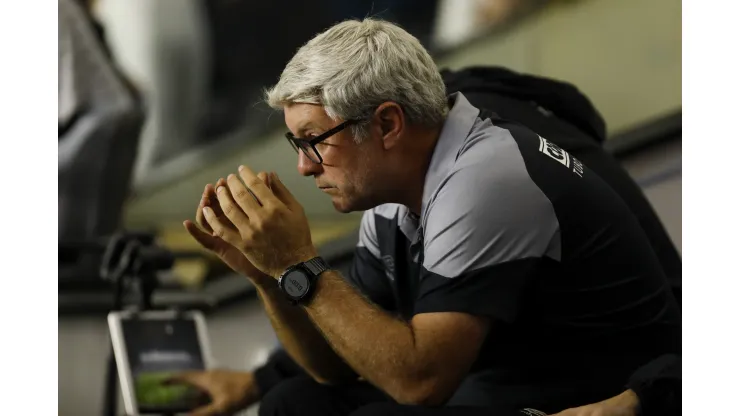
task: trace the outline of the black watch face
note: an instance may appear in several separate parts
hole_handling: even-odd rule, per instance
[[[283,276],[283,289],[290,297],[298,299],[304,296],[307,292],[309,288],[309,281],[304,271],[294,270]]]

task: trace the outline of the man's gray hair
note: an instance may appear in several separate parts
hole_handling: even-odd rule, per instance
[[[379,104],[391,100],[401,106],[409,123],[432,127],[442,123],[447,112],[445,86],[436,66],[430,55],[415,37],[396,25],[385,21],[368,18],[361,21],[350,20],[339,23],[318,35],[301,47],[286,66],[277,84],[266,92],[266,101],[272,107],[278,110],[291,103],[306,103],[322,105],[328,116],[335,120],[365,119],[371,116]],[[364,139],[366,123],[353,126],[353,133],[356,140]]]

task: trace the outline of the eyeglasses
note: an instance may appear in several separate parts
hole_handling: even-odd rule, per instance
[[[325,140],[331,136],[360,121],[361,120],[348,120],[344,122],[312,139],[307,139],[297,138],[290,132],[286,133],[285,136],[295,151],[298,153],[299,149],[313,162],[317,164],[323,164],[323,159],[315,146],[315,145]]]

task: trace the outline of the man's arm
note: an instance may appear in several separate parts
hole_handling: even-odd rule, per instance
[[[436,405],[444,403],[455,391],[477,356],[488,329],[488,319],[462,313],[448,312],[421,314],[414,316],[410,323],[401,321],[365,299],[335,271],[327,271],[318,278],[315,295],[305,308],[315,325],[322,331],[333,347],[360,375],[384,391],[400,403],[413,404]]]
[[[305,308],[290,305],[285,299],[285,294],[273,284],[259,285],[258,292],[278,337],[291,357],[316,380],[323,383],[336,384],[355,379],[358,374],[401,403],[418,404],[442,404],[452,395],[477,356],[488,327],[486,319],[460,313],[433,313],[416,315],[410,322],[405,322],[393,316],[361,294],[336,271],[327,271],[319,277],[314,297]]]
[[[318,382],[326,384],[339,384],[357,379],[357,375],[329,346],[302,309],[286,303],[284,294],[278,290],[273,281],[262,290],[258,290],[272,324],[282,342],[290,342],[286,349],[290,350],[290,355],[299,357],[300,365]],[[350,272],[347,278],[370,302],[386,309],[390,308],[392,301],[391,290],[388,285],[384,270],[380,263],[374,212],[370,210],[363,215],[359,234],[358,243]],[[310,335],[305,339],[306,327]],[[319,339],[314,339],[318,333]]]
[[[289,303],[283,292],[279,290],[275,281],[271,280],[256,286],[259,296],[278,338],[289,355],[312,377],[319,383],[328,384],[338,384],[357,379],[357,375],[351,369],[330,346],[308,317],[304,310]]]
[[[258,269],[238,248],[226,241],[237,229],[228,217],[234,218],[236,209],[232,202],[225,201],[229,192],[225,191],[228,182],[221,178],[214,187],[210,184],[205,187],[195,215],[197,226],[190,221],[185,221],[184,226],[194,239],[205,248],[215,254],[227,265],[236,272],[249,278],[255,287],[278,337],[282,342],[290,357],[304,370],[318,381],[323,383],[336,384],[356,377],[351,370],[332,350],[301,309],[289,304],[283,293],[278,292],[277,284],[273,278]],[[258,384],[265,381],[268,387],[280,381],[283,371],[261,371],[256,377]],[[257,179],[271,186],[267,173],[261,173]],[[241,184],[240,196],[251,198]],[[273,365],[269,369],[275,370],[277,366]]]
[[[308,324],[312,321],[330,341],[333,348],[361,376],[373,383],[401,403],[441,404],[454,392],[463,376],[474,361],[487,329],[486,320],[455,312],[430,313],[414,317],[410,323],[398,320],[367,300],[336,272],[326,271],[318,280],[315,294],[307,310],[312,320],[301,320],[301,307],[290,309],[282,294],[276,292],[274,282],[258,284],[260,293],[277,332],[286,349],[307,371],[312,372],[320,362],[313,350],[321,347],[320,337],[314,335]],[[271,189],[249,169],[242,166],[239,171],[244,184],[233,174],[227,178],[228,187],[219,187],[217,195],[220,206],[228,219],[237,229],[231,228],[208,207],[204,208],[206,219],[216,235],[239,249],[252,264],[267,275],[278,278],[288,266],[316,257],[317,253],[310,240],[310,230],[302,208],[276,176],[270,179]],[[331,356],[327,352],[319,357]]]

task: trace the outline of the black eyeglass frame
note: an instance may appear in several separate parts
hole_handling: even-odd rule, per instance
[[[319,164],[323,164],[323,158],[315,146],[316,145],[352,125],[359,123],[362,120],[356,119],[352,119],[344,122],[312,139],[308,139],[296,138],[290,131],[285,134],[286,138],[297,153],[301,150],[312,162]],[[310,147],[319,160],[315,160],[307,149],[307,147]]]

